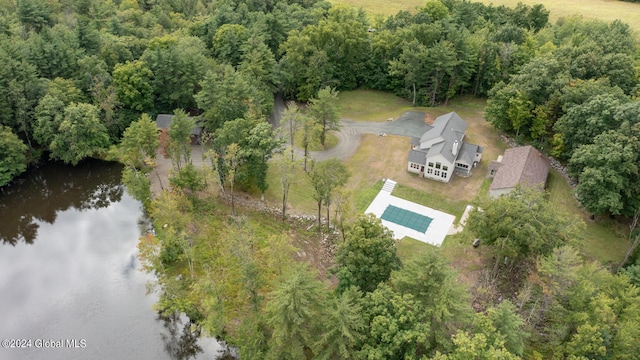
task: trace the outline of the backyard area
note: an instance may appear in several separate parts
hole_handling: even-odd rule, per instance
[[[398,183],[391,195],[454,215],[458,222],[465,208],[478,196],[485,196],[490,182],[486,177],[489,162],[503,153],[507,146],[501,139],[499,133],[482,117],[486,100],[465,96],[450,101],[448,106],[432,108],[410,107],[406,101],[388,93],[366,90],[340,92],[339,99],[342,118],[348,118],[354,123],[385,122],[391,117],[396,121],[405,110],[424,111],[433,118],[452,111],[458,113],[468,124],[465,140],[484,147],[483,160],[473,171],[471,176],[466,178],[456,176],[448,183],[426,180],[406,171],[407,152],[410,147],[410,138],[403,136],[357,133],[348,141],[355,141],[353,153],[343,159],[352,175],[345,187],[346,194],[352,198],[350,212],[351,216],[363,213],[377,195],[382,186],[381,178],[390,178]],[[622,259],[626,247],[626,238],[624,227],[608,219],[591,220],[589,216],[578,204],[568,183],[558,172],[551,171],[548,182],[549,199],[565,212],[579,216],[585,223],[582,251],[586,257],[600,260],[604,263],[614,263]],[[301,170],[296,182],[290,190],[290,203],[294,212],[313,214],[317,212],[317,205],[312,196],[314,191],[306,174]],[[467,231],[460,234],[448,236],[442,245],[454,254],[465,251],[473,239]],[[268,200],[281,201],[281,192],[276,169],[270,169]],[[380,113],[381,105],[365,106],[369,102],[376,104],[384,104],[385,112]],[[400,249],[411,241],[402,240],[399,244]],[[411,244],[412,249],[421,244]]]

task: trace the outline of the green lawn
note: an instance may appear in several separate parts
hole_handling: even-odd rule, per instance
[[[588,213],[579,207],[577,201],[574,196],[573,190],[563,177],[557,171],[553,170],[549,173],[547,188],[549,192],[549,200],[561,210],[567,213],[574,214],[582,219],[586,225],[582,234],[583,240],[581,248],[584,255],[591,259],[599,259],[603,264],[612,263],[619,263],[624,256],[627,246],[626,236],[623,229],[616,228],[616,224],[608,219],[599,219],[596,221],[589,219]]]
[[[428,249],[432,245],[407,237],[405,237],[397,242],[397,253],[401,260],[406,260]]]
[[[405,111],[411,109],[417,109],[412,107],[410,102],[387,92],[372,90],[357,90],[353,91],[343,91],[339,93],[338,98],[342,118],[361,121],[371,121],[380,122],[385,121],[389,118],[394,118]]]
[[[288,211],[294,210],[295,212],[307,214],[317,214],[317,204],[313,198],[315,191],[312,186],[309,177],[300,165],[296,173],[295,182],[290,186],[288,204],[292,207]],[[265,194],[265,200],[281,208],[282,200],[282,192],[280,172],[276,163],[277,158],[282,155],[276,155],[270,163],[268,170],[267,178],[268,188]]]
[[[383,187],[383,181],[377,181],[374,185],[368,188],[359,189],[353,194],[354,198],[355,210],[357,214],[361,214],[365,212],[368,207],[372,202]]]

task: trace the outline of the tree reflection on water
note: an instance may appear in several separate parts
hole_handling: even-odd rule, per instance
[[[166,333],[161,334],[165,347],[166,352],[175,360],[183,360],[196,359],[199,354],[203,353],[203,349],[198,343],[201,331],[200,326],[192,323],[186,315],[175,313],[172,315],[158,315],[158,320],[163,322]],[[234,348],[226,345],[220,339],[218,342],[222,347],[216,355],[215,359],[220,360],[237,360],[238,358]]]
[[[172,359],[179,360],[186,360],[197,357],[197,354],[204,352],[203,351],[202,347],[197,343],[200,331],[199,328],[192,330],[192,325],[190,321],[183,321],[179,315],[176,313],[170,316],[163,316],[159,315],[159,320],[162,320],[167,333],[161,335],[165,345],[165,349]]]
[[[124,187],[121,183],[121,166],[117,163],[94,160],[87,160],[74,167],[59,163],[51,162],[29,170],[10,185],[0,188],[0,238],[4,244],[16,245],[21,240],[30,245],[36,239],[39,226],[38,222],[54,223],[58,212],[74,208],[80,210],[97,209],[107,207],[113,202],[120,201],[124,191]]]

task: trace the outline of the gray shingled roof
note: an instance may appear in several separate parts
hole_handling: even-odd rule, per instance
[[[456,140],[462,143],[462,139],[466,130],[467,126],[466,122],[457,114],[454,112],[450,112],[436,118],[431,129],[423,134],[420,140],[421,143],[438,138],[442,139],[442,143],[439,143],[440,146],[432,146],[429,152],[429,156],[436,154],[436,151],[446,157],[449,161],[453,162],[455,158],[451,152],[453,145]]]
[[[427,155],[429,157],[436,156],[434,155],[440,154],[445,157],[448,161],[452,162],[456,159],[455,158],[450,150],[450,148],[447,152],[445,148],[446,147],[447,143],[443,141],[436,144],[435,144],[428,150]]]
[[[475,160],[475,156],[478,152],[482,153],[482,148],[477,145],[464,142],[462,146],[459,154],[456,161],[464,160],[463,161],[472,166]]]
[[[156,120],[156,124],[157,128],[162,129],[168,129],[171,123],[174,116],[175,115],[169,114],[158,114]],[[201,135],[202,131],[202,127],[198,125],[200,119],[196,118],[196,127],[191,131],[191,135]]]
[[[420,138],[416,137],[412,137],[411,140],[411,145],[414,146],[419,146],[420,144]]]
[[[546,184],[550,163],[548,159],[531,146],[525,146],[508,149],[505,152],[502,161],[502,165],[497,169],[492,183],[490,189],[495,190],[516,187],[518,184],[523,187],[538,187],[542,190]]]
[[[409,153],[408,160],[410,162],[419,164],[424,165],[426,165],[426,153],[422,151],[412,149]]]

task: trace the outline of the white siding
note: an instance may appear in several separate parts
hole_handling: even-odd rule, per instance
[[[430,179],[439,181],[444,182],[448,182],[451,178],[454,171],[454,165],[451,163],[444,157],[440,154],[427,158],[427,165],[425,168],[425,172],[424,176]],[[429,167],[429,163],[433,163],[434,165],[441,164],[438,170],[436,165],[432,168]],[[448,168],[444,171],[444,167]],[[445,178],[442,174],[446,174]]]
[[[407,169],[408,172],[419,174],[420,172],[420,167],[424,165],[422,165],[410,162],[408,162]],[[412,165],[416,166],[416,168],[412,167]]]

